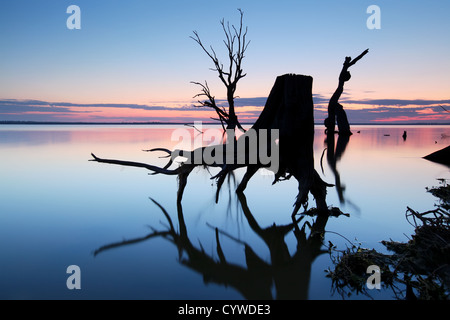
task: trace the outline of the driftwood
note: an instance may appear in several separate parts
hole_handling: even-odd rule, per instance
[[[112,164],[145,168],[157,174],[177,175],[179,179],[177,201],[181,202],[184,189],[187,183],[187,179],[192,170],[197,166],[220,167],[220,172],[213,177],[217,182],[217,201],[220,189],[227,175],[237,169],[246,166],[247,170],[236,191],[243,192],[252,176],[261,168],[267,168],[275,173],[274,183],[293,177],[298,181],[299,191],[294,207],[293,216],[297,213],[302,205],[306,207],[309,191],[314,196],[318,210],[327,211],[326,196],[326,187],[331,185],[326,184],[320,177],[314,168],[313,144],[314,136],[313,102],[312,97],[312,77],[301,75],[286,74],[277,78],[261,114],[251,129],[237,139],[230,139],[225,143],[221,145],[203,147],[192,151],[178,150],[171,151],[163,148],[154,149],[150,151],[164,151],[171,157],[167,165],[161,168],[153,165],[135,162],[100,158],[93,154],[93,161]],[[253,161],[255,153],[260,154],[262,148],[271,154],[278,154],[277,163],[264,163],[259,156]],[[174,169],[170,169],[174,159],[179,156],[185,157],[189,160]],[[245,145],[246,140],[251,140],[255,144],[246,146],[245,152],[237,149],[239,145]],[[205,154],[212,156],[213,161],[205,161]]]

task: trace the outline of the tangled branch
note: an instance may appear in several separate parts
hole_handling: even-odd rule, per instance
[[[195,84],[201,86],[202,92],[194,97],[202,96],[206,96],[208,100],[200,102],[200,107],[209,107],[215,110],[223,127],[225,122],[228,129],[234,129],[237,127],[243,131],[245,131],[242,127],[237,118],[235,111],[235,103],[234,105],[235,94],[239,80],[247,75],[243,73],[242,64],[243,60],[250,41],[247,41],[247,36],[248,28],[243,26],[243,11],[239,8],[240,16],[240,24],[237,29],[233,24],[231,27],[229,22],[225,23],[223,19],[220,21],[225,37],[224,43],[228,54],[228,65],[227,67],[221,62],[212,46],[208,50],[203,43],[197,31],[193,31],[194,36],[189,37],[197,43],[212,61],[215,67],[210,70],[217,72],[220,80],[225,86],[227,90],[228,112],[223,108],[219,108],[215,103],[214,97],[212,95],[206,82],[205,85],[198,82],[192,82]]]

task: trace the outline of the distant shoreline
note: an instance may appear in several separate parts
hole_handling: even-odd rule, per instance
[[[32,121],[0,121],[0,125],[98,125],[162,125],[192,125],[195,123],[181,122],[54,122]],[[450,125],[450,123],[351,123],[350,125],[356,126],[361,125],[375,125],[379,126],[388,125],[414,126],[421,125],[435,125],[439,126],[446,125]],[[216,122],[202,122],[202,125],[221,125],[220,123]],[[255,123],[240,123],[243,125],[252,125]],[[324,125],[321,123],[315,123],[315,125]]]
[[[11,124],[30,125],[190,125],[194,123],[175,122],[171,123],[172,122],[53,122],[31,121],[0,121],[0,125],[4,124],[5,125]],[[218,123],[201,123],[203,124],[212,125]]]

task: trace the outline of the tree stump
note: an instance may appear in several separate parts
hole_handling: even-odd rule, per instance
[[[244,134],[237,139],[231,139],[227,135],[228,141],[221,145],[203,147],[192,151],[168,150],[159,148],[154,150],[163,150],[170,154],[171,160],[163,169],[152,165],[127,161],[104,159],[99,158],[92,154],[94,158],[92,161],[138,167],[142,167],[160,174],[178,175],[179,185],[177,201],[181,202],[183,192],[189,175],[194,167],[200,166],[220,167],[221,171],[213,178],[217,179],[217,187],[216,202],[221,187],[227,175],[236,169],[246,166],[247,170],[236,192],[243,192],[252,176],[261,168],[267,168],[275,172],[275,179],[273,183],[293,177],[299,182],[299,191],[292,216],[296,214],[302,205],[307,206],[309,191],[314,197],[319,211],[327,212],[326,197],[326,187],[331,185],[326,184],[320,177],[314,167],[314,156],[313,152],[314,130],[312,87],[313,79],[309,76],[288,74],[277,77],[264,108],[254,125]],[[260,155],[263,146],[271,154],[278,154],[277,167],[262,161]],[[177,169],[169,169],[173,158],[181,154],[190,159],[189,163],[182,163]],[[206,163],[204,157],[197,157],[205,154],[214,155],[215,161]],[[253,145],[246,145],[244,141],[253,141]],[[239,149],[239,145],[245,145],[245,150]],[[231,156],[230,151],[234,151]]]
[[[278,77],[271,91],[263,111],[253,127],[256,131],[262,128],[279,129],[279,168],[274,183],[283,177],[294,176],[299,184],[299,191],[293,214],[297,212],[301,206],[307,203],[308,192],[312,193],[316,201],[317,208],[324,211],[328,209],[325,201],[327,184],[320,178],[314,167],[313,145],[314,141],[314,123],[312,90],[313,78],[305,75],[286,74]]]

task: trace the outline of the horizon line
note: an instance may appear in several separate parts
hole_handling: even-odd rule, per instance
[[[199,121],[189,122],[174,122],[152,121],[141,121],[119,122],[100,122],[78,121],[34,121],[6,120],[4,121],[0,120],[0,125],[12,125],[16,124],[29,125],[192,125]],[[450,123],[426,122],[385,122],[381,123],[361,122],[357,122],[353,123],[350,123],[350,125],[375,125],[379,126],[390,125],[450,125]],[[201,122],[202,124],[207,125],[216,125],[221,126],[221,123],[215,122]],[[255,122],[241,122],[242,125],[253,125]],[[319,125],[323,125],[323,123],[314,122],[315,126]]]

